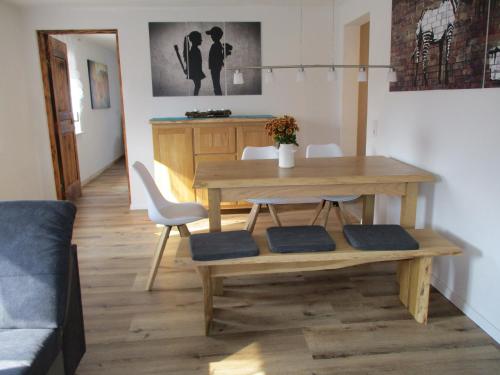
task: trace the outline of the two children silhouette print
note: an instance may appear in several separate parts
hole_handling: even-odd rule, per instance
[[[198,97],[201,86],[202,80],[206,78],[202,65],[203,61],[201,52],[199,48],[202,43],[202,34],[197,31],[193,31],[184,37],[182,60],[179,51],[178,46],[174,45],[180,65],[187,79],[192,80],[194,85],[193,95]],[[231,55],[233,47],[230,43],[221,43],[223,35],[223,31],[219,26],[214,26],[205,33],[211,36],[212,42],[209,52],[208,63],[212,81],[214,95],[222,96],[222,91],[220,79],[222,69],[224,65],[224,61],[227,56]]]

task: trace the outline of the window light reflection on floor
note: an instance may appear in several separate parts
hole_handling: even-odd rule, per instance
[[[263,368],[262,353],[259,343],[251,343],[251,344],[226,357],[221,361],[209,363],[209,374],[212,375],[226,374],[237,375],[267,375]]]

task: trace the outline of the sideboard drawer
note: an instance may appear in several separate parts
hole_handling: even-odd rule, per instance
[[[213,154],[236,153],[236,131],[234,127],[199,127],[194,129],[194,148],[195,154]]]

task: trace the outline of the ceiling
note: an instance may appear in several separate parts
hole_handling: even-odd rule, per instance
[[[64,5],[93,6],[208,6],[243,6],[266,5],[278,5],[282,6],[295,5],[299,4],[301,0],[7,0],[7,2],[17,5],[24,6]],[[304,5],[331,4],[332,0],[303,0]]]
[[[115,34],[53,34],[52,37],[66,43],[68,42],[68,37],[70,37],[74,40],[81,42],[89,43],[100,47],[105,48],[114,52],[116,51],[116,41]]]
[[[108,49],[116,50],[116,38],[114,34],[86,34],[82,35],[78,35],[78,39],[80,40],[84,40],[86,41]]]

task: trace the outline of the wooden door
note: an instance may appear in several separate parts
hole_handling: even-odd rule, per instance
[[[367,121],[368,93],[368,81],[358,83],[358,112],[357,135],[357,143],[356,152],[357,156],[366,156],[366,143]],[[370,23],[366,23],[360,26],[360,40],[359,63],[363,65],[368,65],[369,61],[369,35]]]
[[[260,147],[273,145],[273,141],[272,137],[268,135],[263,125],[255,126],[250,125],[246,126],[241,126],[237,128],[237,155],[238,159],[241,159],[242,153],[244,148],[248,146]]]
[[[53,111],[56,141],[58,153],[58,160],[60,181],[62,194],[63,199],[73,200],[81,196],[81,187],[76,137],[71,104],[71,98],[69,78],[67,52],[66,45],[62,42],[49,36],[48,39],[48,49],[51,85],[51,92],[53,100]]]
[[[180,202],[190,202],[195,200],[195,195],[192,186],[194,175],[193,144],[193,129],[189,127],[168,128],[154,127],[153,130],[154,154],[155,161],[157,165],[155,169],[156,181],[162,192],[168,199],[174,199]]]

